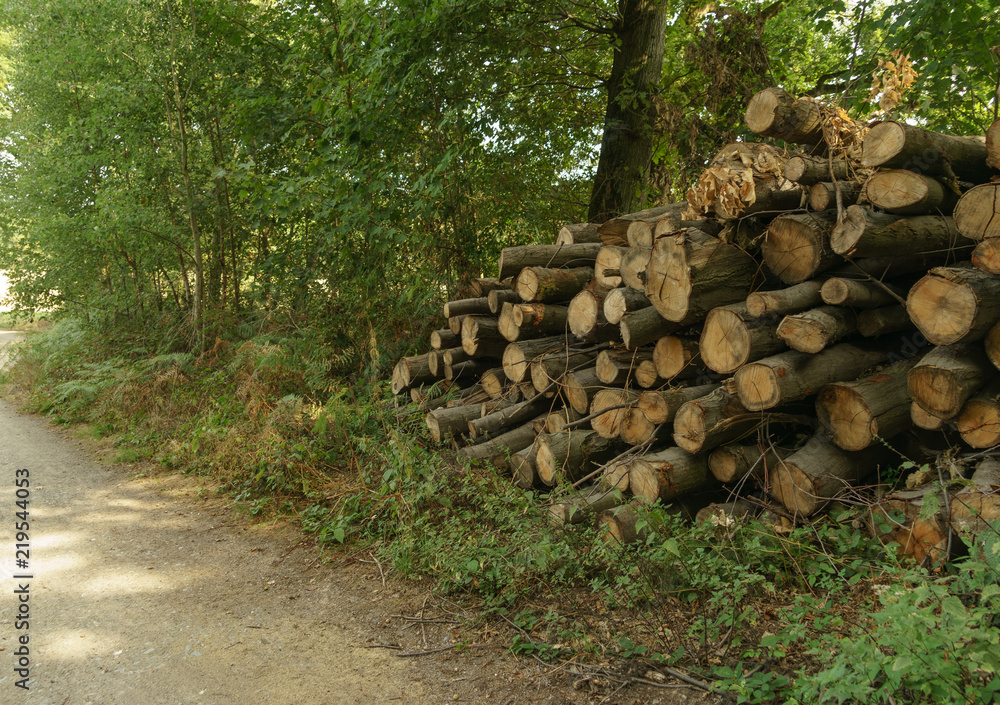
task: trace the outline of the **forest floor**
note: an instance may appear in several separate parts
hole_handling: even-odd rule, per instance
[[[0,574],[0,701],[60,705],[83,703],[332,705],[342,703],[614,703],[641,704],[716,703],[719,697],[684,688],[652,688],[569,665],[514,658],[505,650],[511,635],[476,619],[474,606],[455,604],[417,583],[388,578],[372,553],[328,554],[286,522],[255,522],[202,479],[146,467],[102,463],[99,443],[16,411],[10,395],[0,402],[0,504],[2,511]],[[28,470],[30,556],[26,568],[14,568],[15,469]],[[22,693],[15,667],[22,638],[28,638],[29,693]],[[30,598],[27,624],[15,625],[16,589]]]

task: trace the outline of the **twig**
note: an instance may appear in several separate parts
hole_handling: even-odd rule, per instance
[[[408,652],[397,654],[397,656],[401,658],[410,657],[418,657],[452,650],[458,648],[472,649],[475,648],[495,648],[496,645],[492,644],[464,645],[462,644],[456,644],[449,646],[436,649],[414,652]]]

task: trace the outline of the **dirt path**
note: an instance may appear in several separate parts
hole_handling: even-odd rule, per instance
[[[166,474],[141,479],[95,462],[89,444],[56,431],[45,420],[19,415],[6,401],[0,405],[0,702],[63,705],[88,703],[142,705],[205,704],[333,705],[343,703],[652,703],[709,702],[696,693],[627,690],[606,700],[570,686],[573,679],[557,669],[513,659],[496,647],[456,651],[456,642],[481,642],[484,637],[462,627],[460,609],[434,598],[429,591],[382,581],[377,565],[323,565],[316,551],[291,530],[249,524],[234,513],[225,499],[203,488],[192,478]],[[28,470],[30,555],[26,568],[15,565],[16,478],[18,469]],[[17,686],[24,676],[16,672],[22,637],[28,637],[29,692]],[[23,595],[27,595],[28,624],[15,622]],[[436,649],[441,651],[415,658],[402,654]],[[418,617],[448,624],[414,622]]]

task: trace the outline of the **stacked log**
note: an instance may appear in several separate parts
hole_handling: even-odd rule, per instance
[[[819,512],[834,498],[900,460],[887,450],[913,429],[957,428],[964,443],[976,450],[1000,445],[1000,186],[989,181],[1000,164],[1000,127],[991,140],[948,136],[888,120],[872,125],[831,117],[830,108],[770,88],[751,99],[745,119],[752,130],[786,144],[730,144],[714,157],[686,200],[594,224],[566,225],[554,244],[507,248],[499,259],[497,279],[478,279],[471,296],[444,305],[447,326],[433,332],[430,352],[401,359],[392,374],[393,392],[410,395],[435,441],[458,447],[461,456],[500,468],[520,487],[566,495],[551,505],[553,522],[599,521],[614,538],[634,539],[636,507],[655,502],[680,506],[691,516],[711,503],[756,493],[754,505],[774,501],[786,517],[803,518]],[[738,511],[714,508],[702,513],[720,520],[748,512],[744,502]]]

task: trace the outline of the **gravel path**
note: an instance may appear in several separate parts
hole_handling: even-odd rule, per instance
[[[709,702],[696,692],[627,690],[604,700],[561,669],[513,659],[497,647],[455,650],[457,642],[481,643],[486,636],[463,627],[459,609],[416,586],[383,580],[375,562],[324,565],[317,549],[292,529],[251,523],[234,512],[227,499],[189,477],[166,473],[147,477],[96,462],[92,442],[76,439],[41,419],[17,414],[9,402],[0,399],[0,703],[136,705],[334,705],[353,703],[649,703]],[[16,566],[17,488],[18,470],[27,470],[29,555],[26,566]],[[410,658],[401,655],[434,650],[431,654]],[[26,671],[16,672],[21,658],[27,661]]]

